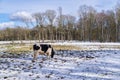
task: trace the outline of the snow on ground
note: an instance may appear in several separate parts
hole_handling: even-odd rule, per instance
[[[19,57],[14,56],[8,59],[9,55],[2,58],[0,58],[0,80],[119,80],[120,78],[120,50],[99,50],[81,51],[77,51],[71,50],[73,51],[57,51],[54,59],[47,59],[47,57],[45,56],[39,56],[36,62],[31,62],[32,58],[32,52],[28,54],[24,54],[19,55]],[[4,54],[6,54],[5,52]]]
[[[97,43],[70,43],[67,42],[63,43],[55,43],[51,45],[74,45],[80,47],[82,47],[83,50],[62,50],[56,51],[55,57],[53,59],[49,59],[45,56],[41,55],[40,54],[36,62],[31,62],[32,58],[33,52],[31,52],[24,54],[9,54],[4,52],[4,47],[0,47],[0,80],[120,80],[120,43]]]

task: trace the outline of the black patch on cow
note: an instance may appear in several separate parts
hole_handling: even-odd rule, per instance
[[[42,51],[46,52],[48,49],[49,48],[51,48],[51,45],[43,44],[40,45]]]
[[[33,46],[33,50],[39,50],[41,48],[35,44]]]

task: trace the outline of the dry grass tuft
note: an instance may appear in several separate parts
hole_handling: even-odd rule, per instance
[[[33,51],[32,49],[32,45],[24,45],[18,44],[14,45],[10,44],[3,47],[7,48],[5,52],[10,53],[15,53],[19,54],[20,53],[24,53],[28,52]],[[52,45],[52,47],[56,50],[79,50],[81,48],[79,47],[74,46],[70,45],[72,46],[64,45]]]
[[[71,46],[67,45],[53,45],[53,48],[56,50],[79,50],[81,48],[79,47],[78,47],[70,45]]]
[[[31,46],[25,45],[6,45],[8,46],[4,46],[8,49],[4,52],[12,53],[16,53],[16,54],[28,52],[32,51],[32,44]]]

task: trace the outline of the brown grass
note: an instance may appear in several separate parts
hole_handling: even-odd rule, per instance
[[[17,54],[22,53],[33,51],[32,50],[32,46],[22,45],[6,45],[8,46],[4,46],[8,49],[4,52],[13,53],[19,53]]]
[[[8,49],[4,52],[13,53],[22,53],[25,52],[23,53],[33,51],[32,49],[32,45],[11,45],[11,44],[3,47],[7,48]],[[80,48],[75,46],[61,45],[52,45],[52,47],[56,50],[79,50]]]
[[[56,50],[79,50],[80,48],[75,46],[69,45],[71,46],[65,45],[53,45],[53,48]]]
[[[8,52],[8,53],[26,53],[34,50],[32,49],[32,44],[31,45],[26,45],[24,44],[25,45],[17,44],[17,45],[12,45],[12,44],[9,44],[9,45],[4,46],[6,48],[8,49],[5,52]],[[74,46],[74,45],[52,45],[52,46],[55,50],[88,50],[87,47],[83,47],[83,46]],[[99,46],[99,49],[104,49],[104,48],[115,48],[115,49],[120,49],[120,46]],[[90,49],[93,49],[92,47],[89,46]],[[98,47],[98,46],[95,46]],[[1,46],[0,46],[1,47]],[[2,47],[3,47],[3,46]]]

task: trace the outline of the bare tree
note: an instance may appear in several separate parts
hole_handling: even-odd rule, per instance
[[[53,10],[47,10],[46,13],[45,13],[48,20],[51,26],[53,26],[54,21],[56,16],[56,12]]]
[[[65,25],[67,30],[67,36],[68,38],[66,39],[71,40],[72,40],[72,31],[74,28],[75,23],[76,19],[74,16],[70,15],[66,15],[65,18],[67,18],[63,20],[66,20],[63,22],[67,24]]]
[[[81,28],[81,34],[80,32],[81,36],[81,40],[87,40],[87,41],[92,39],[90,38],[92,37],[90,37],[92,33],[92,28],[94,24],[95,19],[94,18],[96,12],[94,8],[90,6],[89,6],[84,5],[80,6],[78,11],[79,17],[79,24]]]
[[[53,40],[54,37],[53,32],[53,26],[56,15],[56,12],[53,10],[47,10],[46,12],[46,16],[48,23],[49,21],[49,27],[50,25],[49,29],[50,35],[50,40]]]
[[[116,36],[117,38],[116,33],[116,20],[114,11],[110,10],[109,9],[106,13],[107,17],[107,32],[106,36],[107,40],[105,41],[111,41],[109,42],[114,41],[115,43],[116,39]]]
[[[120,2],[117,3],[119,4],[117,4],[115,9],[116,15],[116,34],[117,38],[116,36],[116,41],[120,41]]]
[[[44,30],[43,26],[44,28],[45,18],[45,13],[34,13],[33,15],[36,21],[36,24],[39,29],[38,28],[39,37],[38,35],[39,39],[39,43],[41,38],[42,39],[44,43]]]

